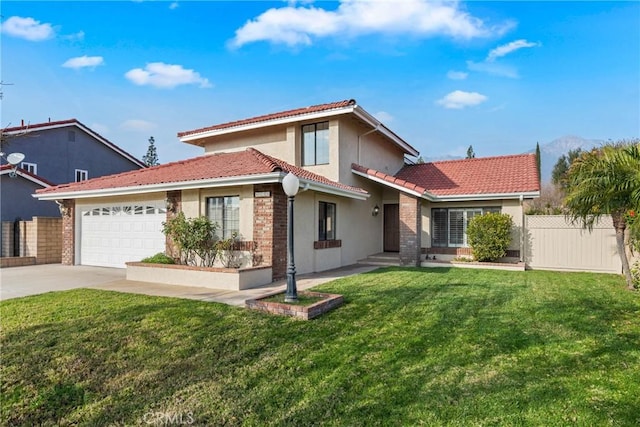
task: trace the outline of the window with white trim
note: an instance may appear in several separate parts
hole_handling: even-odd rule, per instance
[[[431,213],[431,245],[434,247],[468,247],[467,236],[466,231],[469,220],[475,216],[490,212],[500,212],[500,207],[488,207],[486,208],[433,208]]]
[[[88,179],[88,171],[86,170],[75,169],[75,182],[78,182],[83,181]]]
[[[20,168],[32,174],[37,175],[37,165],[36,163],[22,162]]]
[[[329,163],[329,122],[314,123],[302,126],[302,148],[303,166],[309,166]]]
[[[231,238],[234,234],[234,233],[239,234],[239,196],[225,196],[221,197],[206,197],[207,215],[210,221],[217,224],[218,227],[216,231],[217,237],[225,239]]]

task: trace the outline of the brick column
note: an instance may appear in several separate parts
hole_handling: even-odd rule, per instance
[[[173,191],[167,191],[166,196],[167,206],[166,217],[166,221],[168,221],[175,217],[178,213],[182,211],[182,204],[181,200],[182,192],[181,190],[177,190]],[[174,258],[175,259],[179,259],[179,254],[176,248],[172,239],[168,236],[166,236],[165,245],[165,251],[166,255]]]
[[[76,207],[75,200],[68,200],[63,200],[61,208],[62,220],[62,264],[67,265],[75,265],[75,227]]]
[[[270,195],[266,197],[254,197],[253,222],[254,222],[253,239],[256,245],[255,258],[265,265],[272,265],[272,280],[279,280],[286,277],[287,214],[287,199],[280,184],[261,184],[254,186],[254,191]]]
[[[404,266],[420,266],[421,260],[421,232],[422,228],[421,199],[400,192],[399,197],[400,236],[400,263]]]

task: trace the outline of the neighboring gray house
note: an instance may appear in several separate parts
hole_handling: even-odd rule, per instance
[[[6,153],[21,152],[26,156],[21,163],[15,177],[11,177],[10,168],[3,157],[0,173],[0,208],[2,221],[30,220],[34,216],[60,217],[60,211],[54,201],[41,201],[32,197],[36,190],[50,186],[79,181],[144,168],[144,163],[112,143],[77,120],[68,120],[10,127],[2,130],[2,151]]]

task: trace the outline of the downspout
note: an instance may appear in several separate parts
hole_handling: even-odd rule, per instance
[[[525,226],[526,217],[524,211],[524,206],[523,202],[525,197],[521,194],[519,197],[521,212],[521,224],[522,224],[521,228],[520,239],[520,262],[524,262],[525,256],[525,235],[526,231]]]

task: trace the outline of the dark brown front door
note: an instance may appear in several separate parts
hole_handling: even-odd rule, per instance
[[[400,236],[399,213],[399,204],[384,204],[384,229],[383,250],[386,252],[399,252],[400,248]]]

